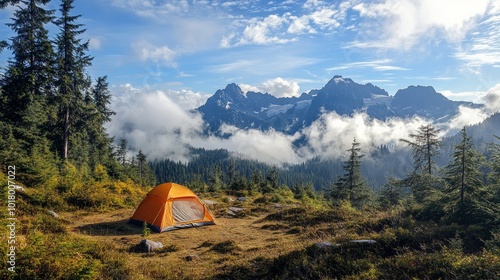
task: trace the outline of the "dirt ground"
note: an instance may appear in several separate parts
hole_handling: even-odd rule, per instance
[[[126,254],[129,265],[139,279],[201,279],[213,277],[237,266],[243,266],[251,264],[255,259],[273,258],[291,251],[303,248],[311,243],[315,240],[305,240],[285,225],[263,220],[269,213],[264,212],[239,218],[229,217],[225,215],[218,215],[215,219],[216,225],[176,230],[162,233],[151,233],[147,239],[162,242],[165,248],[153,253],[143,253],[133,252],[133,247],[141,241],[142,227],[127,222],[135,209],[122,209],[104,213],[76,212],[62,214],[62,218],[72,222],[69,226],[69,230],[72,234],[101,243],[110,244],[114,250],[122,254]]]

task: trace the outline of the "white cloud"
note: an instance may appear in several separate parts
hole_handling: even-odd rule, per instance
[[[141,60],[146,61],[150,60],[158,63],[162,63],[168,66],[172,67],[176,67],[177,65],[174,60],[176,52],[171,49],[166,45],[158,47],[146,41],[142,40],[134,43],[133,46],[134,49]]]
[[[457,115],[449,122],[449,129],[454,130],[459,130],[465,126],[469,126],[477,124],[483,121],[491,115],[487,114],[483,109],[472,108],[464,106],[459,106],[459,111]]]
[[[256,86],[249,85],[245,84],[241,84],[239,85],[243,92],[245,93],[249,91],[260,92],[265,93],[269,93],[277,97],[287,97],[300,96],[300,87],[297,82],[293,81],[289,81],[279,77],[276,78],[265,81],[262,85]]]
[[[235,19],[232,25],[234,29],[222,38],[220,45],[226,47],[254,44],[258,45],[271,44],[283,44],[299,40],[298,35],[307,34],[318,34],[321,29],[323,35],[328,31],[333,31],[339,28],[344,21],[348,10],[350,7],[350,2],[345,2],[333,4],[322,1],[308,1],[304,5],[302,10],[291,9],[280,15],[276,14],[272,14],[265,17],[255,17],[248,19]],[[279,5],[275,8],[283,7],[283,5]],[[275,4],[270,2],[270,5]]]
[[[101,39],[100,39],[96,37],[93,37],[89,39],[89,48],[93,50],[97,50],[100,49],[101,45],[102,44]]]
[[[207,138],[198,138],[192,143],[194,146],[201,147],[208,149],[216,149],[223,148],[227,150],[247,157],[256,160],[270,164],[280,165],[284,163],[299,163],[304,160],[294,149],[293,142],[297,139],[298,135],[292,136],[288,135],[272,130],[263,132],[263,131],[252,129],[248,130],[244,130],[228,125],[223,125],[220,131],[231,136],[224,139],[212,136]]]
[[[477,103],[483,103],[482,99],[486,93],[484,92],[453,92],[449,90],[440,90],[442,91],[437,91],[441,93],[446,97],[451,100],[458,101],[467,101]]]
[[[315,26],[323,30],[332,30],[340,26],[339,20],[341,20],[344,15],[337,10],[326,8],[321,8],[321,9],[305,15],[299,17],[295,16],[290,16],[291,23],[286,31],[291,34],[304,34],[302,33],[316,34],[317,32]]]
[[[190,11],[190,7],[187,0],[169,0],[161,1],[161,4],[156,1],[146,0],[112,0],[111,4],[117,7],[127,10],[140,16],[153,18],[160,19],[166,15],[173,14],[184,14]]]
[[[342,64],[338,66],[331,67],[326,69],[328,71],[337,71],[349,69],[354,68],[370,68],[377,71],[402,71],[409,70],[408,68],[400,67],[401,66],[388,65],[392,63],[392,59],[378,59],[378,60],[355,62],[354,62]]]
[[[297,82],[289,81],[283,79],[283,78],[279,77],[278,78],[270,80],[267,81],[263,83],[263,87],[265,90],[265,92],[268,92],[278,97],[286,97],[299,96],[300,94],[300,87]]]
[[[351,148],[352,142],[354,138],[361,144],[363,154],[368,154],[382,145],[395,146],[401,146],[399,139],[403,138],[407,138],[410,133],[414,133],[422,125],[427,124],[427,121],[421,118],[405,119],[389,119],[385,122],[378,120],[369,118],[366,114],[362,113],[355,114],[351,117],[339,115],[333,112],[322,116],[309,127],[304,129],[303,132],[309,144],[306,148],[303,148],[300,154],[313,156],[314,155],[324,158],[345,158],[347,154],[347,150]]]
[[[286,15],[281,17],[277,15],[270,15],[261,20],[256,18],[252,18],[247,25],[244,30],[242,36],[239,41],[236,45],[241,45],[254,44],[263,45],[267,44],[276,43],[280,44],[287,43],[294,40],[293,38],[280,38],[279,36],[271,35],[276,31],[281,29],[284,24],[288,22]]]
[[[186,145],[202,130],[203,124],[201,116],[190,112],[181,106],[177,104],[163,92],[158,91],[149,93],[139,89],[134,88],[129,85],[125,85],[118,88],[112,89],[115,97],[110,107],[116,114],[107,126],[108,133],[118,139],[124,136],[129,141],[129,146],[137,151],[141,149],[150,159],[168,157],[174,160],[187,161],[189,153]]]
[[[500,84],[497,84],[497,85],[490,89],[484,97],[483,100],[485,105],[488,110],[492,113],[500,112]]]
[[[487,18],[478,24],[477,31],[469,36],[468,40],[458,47],[454,55],[459,60],[463,61],[467,70],[477,74],[481,74],[481,68],[484,66],[491,66],[496,67],[500,66],[500,10],[497,10],[496,13]]]
[[[361,29],[362,34],[367,40],[354,42],[351,46],[364,47],[370,47],[394,49],[411,49],[424,40],[439,41],[443,39],[457,43],[467,35],[476,25],[481,16],[485,15],[492,0],[480,0],[476,1],[462,0],[443,0],[439,1],[431,0],[386,0],[376,3],[362,3],[353,7],[358,11],[364,22]]]
[[[262,49],[262,50],[251,54],[231,53],[227,56],[230,62],[213,65],[206,70],[215,73],[230,73],[236,76],[246,75],[261,76],[272,76],[296,69],[302,69],[310,65],[317,63],[317,59],[313,58],[297,56],[293,54],[279,53],[275,53],[277,50]],[[272,59],[268,59],[267,57],[272,57]],[[253,59],[248,58],[250,55]]]

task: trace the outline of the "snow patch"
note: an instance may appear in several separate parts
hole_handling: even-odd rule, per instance
[[[271,104],[267,112],[266,113],[268,117],[270,117],[287,112],[289,109],[293,108],[294,104],[279,105]]]

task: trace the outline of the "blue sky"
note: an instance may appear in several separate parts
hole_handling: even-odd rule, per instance
[[[329,79],[338,74],[361,83],[372,83],[387,90],[391,94],[410,85],[431,85],[452,99],[480,101],[480,97],[500,82],[500,2],[492,0],[391,0],[369,1],[352,0],[340,1],[274,1],[150,0],[87,0],[74,2],[74,13],[82,14],[81,23],[86,24],[87,32],[83,35],[92,42],[90,52],[95,58],[89,71],[93,78],[106,74],[118,95],[125,87],[136,89],[168,91],[174,99],[185,100],[186,106],[196,107],[209,95],[233,82],[240,84],[244,90],[261,90],[280,96],[289,96],[321,88]],[[9,8],[0,14],[4,24],[9,21],[13,8]],[[0,31],[3,38],[12,36],[7,27],[1,26]],[[57,1],[52,1],[51,7],[57,10]],[[2,58],[8,58],[8,52],[4,52]]]
[[[478,123],[500,109],[500,0],[433,0],[323,1],[317,0],[289,1],[141,0],[76,0],[74,14],[82,14],[81,21],[87,28],[83,38],[90,41],[90,54],[94,56],[93,65],[88,70],[93,79],[107,74],[113,98],[111,109],[117,113],[107,125],[107,132],[116,139],[125,137],[133,151],[141,149],[149,158],[164,157],[187,162],[190,158],[188,146],[212,149],[224,148],[232,152],[272,164],[297,163],[316,157],[345,157],[354,137],[366,151],[384,144],[401,149],[400,140],[430,121],[423,118],[375,120],[360,112],[350,116],[340,116],[333,112],[324,113],[318,121],[291,136],[272,130],[239,129],[228,125],[221,128],[229,137],[202,136],[204,125],[201,115],[191,110],[203,104],[209,96],[229,83],[238,83],[243,90],[267,92],[279,96],[292,96],[323,87],[335,74],[348,77],[359,83],[372,83],[392,93],[412,85],[431,85],[450,99],[474,101],[486,104],[483,108],[460,107],[458,114],[441,128],[444,134],[454,134],[464,126]],[[9,7],[0,12],[0,21],[7,24],[15,8]],[[0,27],[0,36],[5,39],[14,35],[3,23]],[[0,56],[0,67],[4,67],[10,54],[5,50]],[[298,139],[307,139],[308,145],[298,148],[292,144]],[[49,8],[58,9],[58,1],[51,1]]]

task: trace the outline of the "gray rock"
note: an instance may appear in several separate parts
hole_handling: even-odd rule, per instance
[[[283,205],[282,205],[278,203],[273,203],[270,205],[274,206],[274,207],[279,209],[283,208]]]
[[[322,249],[326,249],[335,247],[339,247],[341,245],[339,244],[334,244],[330,242],[319,242],[315,244],[316,247]]]
[[[247,198],[245,197],[238,197],[237,200],[240,201],[247,201]]]
[[[351,240],[350,243],[366,244],[374,244],[378,242],[374,240],[361,239],[359,240]]]
[[[214,205],[219,204],[215,201],[209,200],[203,200],[203,203],[207,205]]]
[[[144,239],[139,243],[140,247],[143,252],[149,252],[147,253],[153,252],[153,251],[158,249],[163,248],[163,244],[161,242],[157,242],[150,240]]]
[[[228,207],[227,213],[231,216],[235,216],[240,212],[244,210],[245,210],[245,208],[235,207]]]
[[[47,210],[46,212],[55,218],[59,218],[58,214],[51,210]]]

